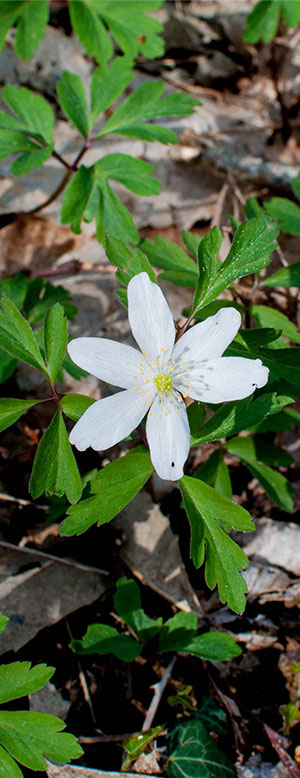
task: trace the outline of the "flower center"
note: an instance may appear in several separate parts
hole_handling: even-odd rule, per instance
[[[159,373],[153,380],[156,387],[159,392],[168,392],[172,390],[172,379],[169,374],[163,373]]]

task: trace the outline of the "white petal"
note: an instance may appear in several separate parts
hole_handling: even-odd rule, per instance
[[[145,415],[147,408],[144,404],[144,399],[139,392],[132,390],[126,390],[115,394],[109,397],[97,401],[88,408],[80,419],[75,425],[70,434],[70,442],[82,451],[91,446],[94,450],[104,450],[114,445],[122,440],[135,429]]]
[[[172,314],[165,298],[160,288],[150,280],[147,273],[142,272],[131,279],[128,285],[128,316],[132,332],[136,341],[143,352],[145,352],[148,360],[155,360],[161,353],[161,349],[168,349],[170,352],[173,347],[175,339],[175,328]]]
[[[178,403],[175,398],[173,402],[168,401],[162,402],[158,395],[154,401],[147,418],[146,429],[146,433],[149,446],[151,459],[155,469],[158,474],[162,479],[171,480],[179,480],[183,475],[183,467],[188,455],[190,446],[190,430],[186,410],[183,402]]]
[[[264,386],[268,380],[268,370],[259,359],[254,360],[245,358],[235,357],[223,357],[218,359],[212,360],[197,368],[191,370],[189,374],[189,380],[190,386],[187,390],[192,398],[210,403],[218,403],[233,400],[238,400],[246,397],[253,393],[255,389]]]
[[[71,358],[78,366],[100,379],[114,385],[124,388],[130,388],[138,383],[134,376],[140,376],[139,372],[141,363],[145,368],[145,360],[140,351],[129,346],[105,338],[89,337],[81,337],[71,341],[68,345],[68,351]]]
[[[224,351],[234,338],[241,324],[241,314],[234,308],[224,308],[219,310],[216,314],[195,325],[182,336],[175,345],[172,355],[172,359],[182,359],[188,363],[214,359],[221,356]]]

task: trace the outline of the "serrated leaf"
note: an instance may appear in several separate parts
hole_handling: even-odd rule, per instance
[[[112,654],[122,661],[133,661],[141,653],[142,647],[132,638],[124,634],[120,634],[114,627],[102,624],[90,624],[82,640],[72,640],[71,647],[74,652],[80,654]]]
[[[79,419],[87,409],[91,405],[95,402],[95,399],[79,394],[71,393],[64,396],[60,401],[60,406],[65,414],[74,421],[78,421]]]
[[[34,51],[38,49],[44,34],[49,18],[49,5],[48,0],[34,0],[34,2],[28,2],[23,5],[22,13],[19,18],[16,38],[15,43],[15,50],[17,55],[23,59],[28,59],[33,55]]]
[[[229,470],[223,458],[222,451],[220,450],[212,452],[212,453],[206,462],[199,466],[194,473],[194,477],[204,481],[213,487],[221,494],[231,499],[232,495],[232,490]]]
[[[283,267],[275,273],[267,278],[262,282],[262,286],[285,286],[283,287],[295,286],[300,287],[300,261],[293,264],[286,267]]]
[[[89,131],[89,111],[83,82],[77,74],[65,70],[57,84],[57,91],[60,104],[66,116],[84,137],[87,138]]]
[[[62,733],[61,730],[65,728],[65,723],[56,717],[46,714],[29,711],[0,711],[0,741],[10,754],[23,765],[34,770],[46,770],[45,758],[62,763],[78,757],[82,754],[82,750],[73,735]]]
[[[90,123],[93,124],[98,116],[108,108],[121,96],[132,79],[134,74],[130,68],[129,63],[124,57],[116,57],[109,66],[105,65],[100,66],[94,70],[91,82],[90,92],[91,96],[91,102]]]
[[[168,271],[174,271],[179,282],[181,277],[185,275],[188,276],[187,280],[190,286],[194,286],[197,280],[198,275],[196,263],[176,244],[158,235],[153,242],[148,239],[141,240],[140,247],[148,257],[152,265]]]
[[[85,0],[70,0],[69,5],[70,16],[72,27],[79,39],[81,43],[87,51],[90,56],[95,57],[96,61],[100,63],[108,61],[111,57],[113,53],[113,47],[109,36],[92,3]]]
[[[94,166],[96,181],[101,188],[102,181],[108,178],[119,182],[135,193],[144,196],[148,196],[160,193],[160,183],[152,175],[155,171],[152,165],[139,159],[134,158],[129,155],[118,153],[111,153],[101,158]]]
[[[0,316],[0,346],[12,356],[30,365],[39,369],[47,375],[46,367],[32,330],[28,323],[11,300],[2,298]]]
[[[18,766],[14,759],[11,758],[7,752],[0,745],[0,778],[24,778],[23,774],[21,770]]]
[[[193,310],[197,309],[200,302],[209,288],[212,280],[219,268],[219,253],[222,242],[222,233],[216,225],[201,240],[198,247],[198,270],[199,276],[196,285],[193,306]]]
[[[191,445],[193,446],[227,437],[262,421],[266,416],[277,413],[286,405],[293,402],[293,398],[286,396],[277,396],[276,393],[269,393],[256,398],[250,397],[243,400],[230,402],[225,404],[217,410],[214,415],[201,429],[198,435],[191,438]]]
[[[23,87],[16,87],[12,85],[6,85],[2,91],[2,97],[6,103],[20,120],[25,130],[34,137],[40,138],[48,145],[53,145],[54,117],[53,110],[47,101],[39,95],[35,95],[31,90]]]
[[[44,322],[44,334],[45,360],[51,383],[53,387],[62,364],[68,340],[68,331],[67,320],[64,316],[64,308],[58,303],[57,303],[47,311]]]
[[[206,729],[200,721],[194,718],[178,725],[175,730],[171,733],[171,751],[168,762],[167,771],[169,778],[215,778],[236,778],[237,773],[234,766],[228,759],[208,733]]]
[[[157,140],[163,143],[177,143],[177,136],[168,129],[155,124],[144,123],[150,119],[155,119],[161,116],[185,115],[194,111],[193,106],[199,102],[192,100],[186,95],[176,93],[161,99],[164,91],[164,84],[159,81],[149,81],[140,86],[119,105],[96,137],[102,137],[110,133],[116,133],[131,137],[135,137],[151,141]]]
[[[81,222],[93,188],[94,182],[94,172],[93,168],[87,168],[82,164],[65,191],[61,212],[61,224],[70,224],[72,231],[76,234],[81,233]]]
[[[153,637],[159,633],[162,627],[162,617],[155,620],[148,617],[142,608],[139,588],[137,583],[131,579],[122,578],[117,581],[116,590],[114,597],[114,607],[117,613],[122,619],[133,631],[140,641],[144,644],[150,641]]]
[[[45,686],[55,671],[55,668],[43,664],[39,664],[31,668],[31,662],[24,662],[15,662],[8,664],[4,664],[0,666],[0,704],[31,694]]]
[[[0,432],[7,428],[13,424],[25,413],[32,407],[40,402],[39,400],[22,400],[11,398],[0,398]]]
[[[69,502],[75,502],[80,498],[82,490],[81,481],[76,462],[68,438],[61,412],[57,411],[54,416],[49,427],[45,432],[39,444],[34,461],[29,486],[30,491],[34,499],[38,498],[42,493],[60,495],[66,494]]]
[[[179,481],[185,507],[191,527],[191,556],[196,567],[201,567],[206,556],[205,571],[205,577],[208,587],[212,589],[218,584],[220,598],[223,603],[228,602],[231,609],[240,614],[244,609],[245,601],[246,584],[239,571],[246,568],[248,560],[245,554],[225,532],[220,526],[219,521],[228,531],[232,528],[244,531],[251,531],[255,528],[249,515],[245,510],[218,493],[208,485],[194,478],[185,476]]]
[[[270,216],[278,221],[279,225],[281,231],[294,235],[300,235],[300,207],[292,201],[285,198],[275,197],[269,201],[264,203],[265,209]]]
[[[164,44],[163,40],[157,33],[162,32],[162,24],[157,20],[144,12],[152,11],[161,6],[163,0],[139,0],[138,5],[130,0],[114,0],[113,4],[108,0],[103,0],[97,7],[97,11],[102,19],[105,23],[122,51],[133,59],[136,57],[139,51],[146,57],[155,58],[161,56],[164,51]]]
[[[153,471],[153,466],[148,452],[139,447],[123,457],[115,460],[98,473],[97,477],[91,481],[91,490],[94,496],[80,502],[76,505],[71,506],[68,511],[68,516],[62,524],[62,535],[68,535],[81,534],[96,522],[100,525],[109,521],[125,507],[141,489],[149,478]]]

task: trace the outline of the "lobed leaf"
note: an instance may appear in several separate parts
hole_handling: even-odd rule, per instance
[[[232,435],[244,429],[259,423],[269,415],[278,413],[283,407],[293,401],[293,397],[283,396],[279,396],[275,393],[270,393],[253,398],[252,396],[239,401],[233,401],[221,406],[215,413],[212,418],[207,421],[196,436],[192,436],[191,441],[191,446],[198,445]]]
[[[23,3],[23,8],[18,20],[18,25],[15,43],[15,49],[17,56],[23,59],[29,59],[38,48],[41,42],[47,25],[49,20],[49,4],[48,0],[34,0],[34,2],[29,2]]]
[[[50,494],[55,494],[61,496],[65,494],[70,502],[75,502],[80,498],[82,490],[81,481],[76,462],[68,438],[61,412],[58,410],[55,414],[48,429],[45,432],[38,446],[33,465],[29,486],[30,491],[34,499],[38,498],[42,493]]]
[[[112,654],[122,661],[132,661],[141,654],[142,646],[133,639],[125,634],[121,634],[112,626],[101,624],[90,624],[82,640],[72,640],[71,647],[74,652],[80,654]]]
[[[43,664],[39,664],[34,667],[32,667],[30,662],[22,661],[24,662],[15,662],[8,664],[4,664],[0,666],[0,704],[2,704],[21,697],[29,695],[40,689],[47,684],[56,669]]]
[[[30,769],[37,770],[46,770],[46,758],[59,763],[63,763],[73,758],[77,758],[82,754],[82,750],[73,735],[60,732],[65,727],[65,723],[52,715],[27,711],[0,711],[0,742],[13,758]]]
[[[0,312],[0,346],[12,356],[40,370],[47,375],[47,370],[32,329],[12,301],[7,298],[2,298],[1,304],[2,308]]]
[[[11,398],[0,398],[0,432],[7,428],[13,424],[25,413],[32,407],[40,402],[39,400],[22,400]]]

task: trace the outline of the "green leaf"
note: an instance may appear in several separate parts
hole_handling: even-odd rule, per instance
[[[212,280],[219,268],[219,253],[222,242],[222,233],[216,225],[203,238],[199,243],[198,252],[198,267],[199,277],[196,285],[193,306],[196,310],[201,300],[205,295],[209,288]]]
[[[64,70],[60,80],[57,84],[57,91],[60,104],[66,116],[84,137],[87,138],[89,131],[89,111],[83,83],[78,75]]]
[[[141,447],[138,447],[124,457],[115,460],[104,468],[91,483],[91,491],[95,495],[70,507],[68,511],[68,517],[62,522],[62,534],[67,535],[81,534],[96,522],[99,526],[109,521],[125,507],[141,489],[149,478],[153,471],[153,466],[148,452]]]
[[[98,212],[96,215],[97,233],[97,237],[100,243],[104,243],[106,235],[113,235],[117,234],[124,242],[131,242],[135,244],[139,243],[139,234],[137,229],[128,210],[116,196],[107,182],[104,181],[99,189],[99,199],[100,199]]]
[[[265,491],[273,501],[276,504],[284,510],[288,512],[293,509],[293,488],[289,481],[280,473],[262,464],[254,463],[256,464],[250,463],[247,466],[253,477],[257,479]]]
[[[65,728],[65,723],[52,715],[27,711],[0,711],[0,741],[10,754],[23,765],[34,770],[46,770],[46,763],[44,757],[52,761],[63,763],[73,758],[77,758],[82,754],[82,750],[73,735],[62,733],[61,730]]]
[[[68,319],[73,319],[77,312],[77,309],[72,300],[71,293],[61,285],[55,286],[48,282],[43,282],[42,279],[36,279],[30,281],[24,304],[24,309],[27,315],[30,324],[34,324],[42,321],[49,308],[58,302],[62,305],[65,315]]]
[[[35,95],[31,90],[23,87],[16,87],[12,85],[6,85],[2,91],[2,97],[6,103],[21,122],[23,129],[35,138],[41,139],[48,145],[53,145],[54,118],[54,114],[51,107],[44,98],[39,95]]]
[[[300,4],[299,0],[281,0],[282,6],[282,10],[283,18],[285,22],[288,27],[296,27],[300,20]]]
[[[294,429],[298,425],[300,425],[300,413],[292,408],[289,407],[270,417],[268,417],[263,421],[258,424],[251,427],[246,428],[257,433],[262,433],[270,431],[277,431],[289,429]]]
[[[293,458],[283,448],[263,439],[256,437],[249,436],[245,437],[238,436],[232,438],[224,444],[227,450],[249,463],[261,462],[277,466],[290,466],[293,462]]]
[[[155,273],[146,255],[137,248],[136,248],[133,253],[131,257],[128,258],[127,266],[116,272],[116,277],[119,282],[126,286],[127,286],[130,280],[136,275],[141,272],[147,272],[150,279],[153,283],[157,283]]]
[[[0,129],[0,157],[2,158],[22,151],[31,153],[30,152],[34,151],[39,148],[37,145],[27,138],[27,137],[24,133],[14,130]]]
[[[127,770],[132,761],[136,760],[138,756],[145,752],[150,743],[159,735],[163,728],[163,724],[159,726],[150,729],[145,733],[138,733],[125,739],[122,744],[125,751],[126,755],[121,768],[123,772]]]
[[[96,178],[96,182],[101,186],[103,180],[110,178],[119,182],[135,193],[144,196],[148,196],[160,193],[160,184],[157,179],[153,178],[154,167],[150,164],[122,153],[112,153],[101,158],[94,166]]]
[[[231,481],[228,468],[223,458],[221,449],[212,453],[206,462],[199,466],[194,473],[194,477],[204,481],[215,488],[219,493],[231,499],[232,495]]]
[[[217,492],[205,483],[194,478],[184,476],[180,481],[180,486],[186,511],[191,525],[191,556],[196,567],[201,567],[206,554],[205,579],[208,587],[212,589],[218,584],[220,598],[223,603],[228,602],[231,609],[238,613],[243,612],[245,605],[245,598],[246,584],[239,571],[246,568],[248,560],[245,554],[226,533],[219,524],[221,521],[227,532],[232,528],[244,531],[252,531],[254,526],[249,515],[245,510]]]
[[[132,661],[141,654],[142,646],[129,636],[120,633],[112,626],[101,624],[90,624],[82,640],[72,640],[71,647],[74,652],[80,654],[112,654],[122,661]]]
[[[37,368],[47,375],[46,367],[32,330],[28,323],[11,300],[3,298],[1,303],[2,309],[0,312],[0,346],[12,356],[32,366]]]
[[[32,407],[40,402],[39,400],[22,400],[11,398],[0,398],[0,432],[7,428],[13,424],[25,413]]]
[[[241,329],[239,335],[245,343],[247,347],[251,350],[257,350],[261,346],[276,342],[276,346],[279,344],[284,346],[285,342],[280,338],[282,330],[278,330],[267,327],[269,328],[247,329]]]
[[[29,279],[22,273],[18,273],[12,276],[1,280],[0,283],[0,297],[7,297],[13,301],[18,308],[22,308],[27,294],[30,283]]]
[[[61,212],[61,224],[70,224],[72,231],[76,234],[81,233],[81,222],[93,188],[94,182],[94,168],[87,168],[82,164],[65,191]]]
[[[0,613],[0,633],[2,633],[5,629],[9,621],[8,617]]]
[[[294,286],[300,287],[300,261],[293,264],[286,267],[283,267],[274,274],[265,279],[262,283],[262,286],[281,286],[285,287]]]
[[[298,173],[297,177],[296,177],[290,181],[290,182],[292,189],[298,200],[300,200],[300,173]],[[299,4],[299,9],[300,7],[300,2]]]
[[[0,384],[5,382],[14,372],[18,363],[19,362],[0,348]]]
[[[299,349],[296,347],[290,347],[288,348],[282,348],[274,350],[265,348],[257,349],[251,353],[259,358],[260,358],[265,366],[268,367],[272,375],[280,379],[283,379],[288,382],[293,386],[295,386],[298,393],[300,390],[300,372]]]
[[[199,434],[191,439],[191,445],[193,446],[227,437],[262,421],[266,416],[277,413],[283,406],[293,402],[293,398],[286,396],[277,396],[276,393],[270,393],[254,398],[252,396],[243,400],[230,402],[222,405],[200,430]]]
[[[260,38],[266,43],[270,43],[276,35],[280,17],[281,5],[280,0],[259,0],[250,13],[247,18],[247,24],[243,34],[244,40],[249,43],[257,43]]]
[[[72,27],[79,39],[81,43],[87,51],[90,56],[95,58],[97,62],[106,62],[113,56],[113,47],[109,36],[97,13],[97,6],[95,7],[92,2],[88,2],[88,0],[70,0],[69,5],[69,10]]]
[[[264,203],[265,209],[270,216],[278,221],[279,225],[281,231],[294,235],[300,235],[300,207],[295,203],[285,198],[275,197],[268,202]]]
[[[226,712],[219,707],[215,701],[208,697],[202,697],[201,706],[197,709],[196,716],[201,722],[209,733],[213,732],[222,737],[226,736],[227,727]]]
[[[94,399],[80,394],[71,393],[64,396],[60,401],[60,406],[65,414],[74,421],[78,421],[83,414],[95,401]]]
[[[241,649],[232,636],[224,632],[215,632],[211,631],[194,637],[183,649],[184,653],[195,656],[210,661],[223,661],[228,660],[241,654]]]
[[[24,153],[12,163],[11,167],[11,171],[13,175],[23,175],[29,172],[33,168],[37,168],[41,167],[46,160],[50,157],[53,151],[53,145],[48,145],[42,148],[35,145],[33,149]]]
[[[15,49],[17,56],[23,59],[29,59],[38,48],[42,40],[49,18],[49,5],[48,0],[36,0],[33,2],[28,2],[23,5],[22,13],[19,18],[16,38],[15,43]]]
[[[152,241],[145,239],[141,241],[140,246],[142,250],[148,257],[152,265],[163,269],[167,271],[175,271],[176,275],[173,280],[177,284],[176,278],[180,281],[181,275],[187,276],[187,285],[194,286],[198,276],[196,263],[176,244],[162,237],[158,236]]]
[[[171,751],[168,762],[167,771],[169,778],[212,778],[236,778],[237,774],[234,766],[228,759],[208,733],[206,729],[200,721],[194,718],[177,725],[175,730],[171,733]]]
[[[68,329],[67,320],[64,316],[64,309],[58,302],[54,306],[47,311],[44,322],[44,334],[45,360],[51,383],[53,387],[62,364],[68,340]]]
[[[114,0],[113,4],[108,0],[102,0],[101,4],[96,6],[97,11],[122,51],[133,59],[136,57],[139,51],[146,57],[154,58],[159,57],[164,53],[164,41],[156,34],[162,32],[162,26],[160,22],[151,16],[144,14],[148,11],[153,11],[161,6],[163,0],[139,0],[138,6],[135,0]]]
[[[23,774],[17,764],[0,745],[0,778],[24,778]]]
[[[0,704],[31,694],[46,685],[56,669],[43,664],[39,664],[31,668],[31,662],[24,662],[15,662],[8,664],[4,664],[0,666]]]
[[[82,490],[81,481],[76,462],[68,438],[62,415],[58,410],[54,416],[49,427],[45,432],[39,444],[34,461],[29,486],[33,498],[36,499],[43,493],[61,496],[65,494],[70,502],[75,502],[80,498]]]
[[[191,233],[183,229],[182,233],[182,239],[188,251],[197,259],[198,257],[198,253],[199,245],[202,239],[200,235],[196,233]]]
[[[10,28],[14,26],[20,11],[24,5],[24,0],[2,0],[0,7],[0,51],[3,46],[5,41],[6,35]]]
[[[289,735],[291,727],[297,723],[300,719],[300,712],[294,703],[288,703],[288,704],[280,706],[279,710],[283,718],[284,722],[284,727],[283,731],[285,736]]]
[[[95,69],[93,73],[90,90],[91,96],[91,105],[90,122],[92,127],[99,114],[106,110],[121,96],[132,79],[134,74],[128,61],[123,57],[116,57],[109,66],[102,65]]]
[[[163,653],[171,651],[176,652],[184,651],[184,647],[196,636],[197,630],[197,616],[193,613],[179,612],[165,622],[159,636],[159,652]]]
[[[153,637],[159,633],[162,627],[162,617],[155,620],[148,617],[142,608],[139,588],[136,582],[131,579],[122,578],[118,580],[114,597],[114,608],[118,614],[133,631],[143,644],[149,642]]]

